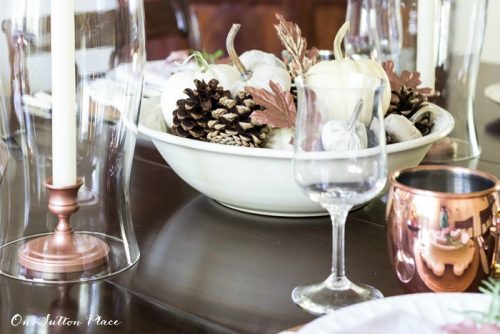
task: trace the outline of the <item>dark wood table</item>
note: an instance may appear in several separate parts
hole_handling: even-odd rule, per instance
[[[73,320],[87,321],[87,317],[100,315],[102,319],[120,321],[118,326],[93,325],[48,327],[47,333],[274,333],[309,321],[314,318],[294,305],[290,297],[291,290],[297,285],[320,281],[328,276],[331,263],[331,226],[328,218],[291,219],[266,217],[242,213],[228,209],[201,195],[181,181],[165,163],[149,142],[140,138],[136,149],[130,191],[135,228],[141,251],[141,259],[135,267],[109,280],[92,283],[61,286],[39,286],[0,277],[0,333],[45,333],[43,324],[24,327],[11,325],[12,317],[19,313],[23,318],[61,315]],[[392,272],[387,254],[384,217],[385,197],[381,196],[363,208],[349,215],[346,231],[347,276],[378,287],[386,297],[403,293]],[[477,98],[477,126],[483,151],[481,158],[461,163],[467,166],[487,171],[500,177],[500,107],[483,96],[484,87],[500,80],[500,66],[482,64],[480,71]]]

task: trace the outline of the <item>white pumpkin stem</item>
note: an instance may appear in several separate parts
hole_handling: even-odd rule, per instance
[[[246,69],[235,50],[234,43],[235,38],[241,26],[240,24],[233,24],[227,36],[226,41],[226,47],[229,57],[240,73],[243,81],[247,81],[252,76],[252,72]]]
[[[350,131],[354,129],[355,127],[356,122],[363,108],[363,103],[364,105],[363,99],[359,99],[359,100],[356,105],[350,119],[348,121],[346,126],[346,130]]]
[[[205,58],[204,58],[202,53],[199,51],[194,51],[192,54],[183,61],[182,65],[186,65],[192,58],[195,58],[196,62],[197,65],[202,73],[204,73],[209,69],[209,65]]]
[[[346,21],[339,30],[336,35],[335,40],[334,38],[333,48],[335,60],[343,60],[344,58],[341,47],[343,39],[344,39],[349,29],[350,24],[349,21]]]

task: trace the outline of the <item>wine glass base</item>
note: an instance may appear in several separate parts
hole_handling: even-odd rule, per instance
[[[383,298],[382,292],[366,284],[356,284],[348,281],[341,289],[333,289],[325,282],[304,286],[296,287],[292,292],[292,298],[295,304],[307,311],[313,314],[320,315],[354,304],[376,299]]]

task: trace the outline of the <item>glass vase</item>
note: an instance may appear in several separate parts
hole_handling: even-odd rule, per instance
[[[479,156],[481,151],[477,136],[475,121],[475,92],[480,58],[485,32],[488,0],[465,1],[459,0],[403,0],[401,5],[403,28],[403,42],[402,57],[400,61],[402,69],[421,72],[422,87],[430,87],[435,91],[428,99],[447,110],[455,117],[455,128],[449,136],[433,145],[426,158],[426,162],[446,162],[464,160]]]
[[[361,59],[368,58],[375,59],[378,53],[377,44],[377,32],[375,28],[375,21],[376,17],[374,0],[348,0],[347,4],[346,21],[350,21],[348,36],[344,39],[346,56],[355,59]]]
[[[139,250],[133,229],[129,204],[129,179],[135,144],[143,81],[143,67],[145,63],[144,11],[142,1],[80,0],[64,0],[69,11],[55,14],[56,6],[63,6],[60,2],[53,0],[3,1],[0,6],[2,33],[0,53],[1,76],[0,95],[0,133],[2,141],[0,147],[0,169],[2,177],[0,187],[0,273],[16,279],[48,283],[84,281],[107,277],[129,268],[139,260]],[[63,142],[75,142],[76,175],[82,183],[81,187],[75,182],[76,199],[73,204],[75,211],[69,219],[72,242],[68,247],[79,247],[80,240],[95,240],[104,249],[95,264],[84,261],[71,267],[49,261],[64,259],[68,249],[60,247],[49,255],[43,246],[36,255],[41,267],[30,265],[35,261],[33,249],[27,266],[23,260],[23,253],[33,240],[57,240],[61,219],[60,209],[68,205],[59,203],[52,192],[56,178],[61,177],[73,162],[71,156],[62,156],[67,161],[54,170],[56,148]],[[57,112],[69,122],[56,127],[56,105],[61,98],[70,100],[69,105]],[[68,53],[60,52],[65,43],[69,44]],[[70,127],[76,126],[73,134],[68,134],[66,125]],[[72,48],[72,25],[74,20],[74,48]],[[65,32],[69,38],[60,41]],[[50,199],[52,208],[47,207]]]
[[[394,67],[397,72],[399,72],[401,68],[400,59],[401,61],[402,37],[402,29],[401,6],[400,0],[379,0],[375,7],[375,21],[377,37],[376,39],[378,47],[378,56],[377,60],[381,62],[390,61],[394,62]]]

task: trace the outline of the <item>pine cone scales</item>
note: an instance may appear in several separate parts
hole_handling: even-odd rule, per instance
[[[250,115],[253,111],[262,109],[255,102],[249,94],[243,91],[237,93],[233,99],[230,92],[223,89],[217,80],[213,79],[208,84],[203,81],[195,80],[196,90],[187,89],[183,92],[189,97],[177,101],[177,108],[173,113],[174,117],[171,132],[175,135],[182,137],[224,144],[251,147],[259,147],[265,142],[269,128],[251,121]]]
[[[208,128],[212,131],[208,133],[207,138],[210,142],[232,145],[250,147],[260,147],[266,139],[268,131],[267,126],[263,126],[253,122],[250,116],[253,111],[260,110],[260,106],[257,105],[250,95],[243,91],[239,91],[236,95],[234,99],[223,97],[219,100],[219,108],[212,111],[212,115],[213,119],[208,122]]]
[[[195,80],[196,89],[194,90],[188,88],[183,91],[189,97],[186,99],[181,99],[177,101],[177,108],[173,113],[174,116],[172,129],[171,130],[173,134],[181,137],[190,138],[207,141],[208,122],[211,118],[212,107],[217,104],[220,99],[225,96],[230,96],[230,92],[225,90],[219,86],[217,80],[213,79],[207,84],[205,81]]]
[[[418,91],[418,90],[406,87],[407,86],[402,85],[399,91],[392,91],[390,106],[390,112],[403,115],[409,118],[417,111],[421,108],[423,103],[427,102],[427,98]]]
[[[419,89],[408,87],[402,84],[399,91],[392,91],[390,107],[388,114],[394,114],[401,115],[411,120],[419,132],[424,136],[428,135],[431,131],[434,125],[435,116],[431,111],[420,111],[417,115],[417,112],[427,105],[427,97],[423,95]],[[386,143],[389,144],[393,142],[391,137],[386,131]]]

